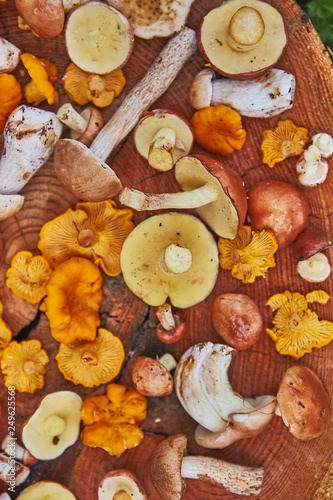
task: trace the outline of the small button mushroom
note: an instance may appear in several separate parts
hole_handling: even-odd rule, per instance
[[[20,62],[20,58],[21,50],[13,44],[4,38],[0,37],[0,73],[9,73],[13,71]]]
[[[153,484],[155,488],[163,500],[181,500],[184,496],[186,485],[185,478],[205,480],[216,485],[222,486],[232,493],[243,495],[259,495],[263,481],[264,471],[264,467],[248,467],[234,464],[219,459],[202,456],[186,456],[187,437],[183,434],[178,434],[163,439],[154,449],[151,458],[150,473]]]
[[[57,116],[59,120],[70,128],[70,137],[84,144],[88,147],[90,146],[93,140],[101,129],[103,125],[103,118],[99,110],[92,107],[88,107],[80,114],[74,109],[70,103],[66,103],[57,111]]]
[[[168,395],[172,393],[174,388],[173,379],[168,366],[163,365],[163,356],[160,360],[151,358],[146,356],[139,356],[134,361],[132,369],[132,381],[135,388],[140,394],[150,397],[159,397]]]
[[[72,492],[66,487],[59,483],[52,481],[39,481],[29,486],[22,491],[16,499],[23,500],[34,500],[38,499],[59,500],[76,500],[76,498]]]
[[[331,246],[331,242],[319,231],[315,230],[304,230],[298,237],[295,242],[294,251],[294,257],[298,260],[297,269],[298,274],[304,279],[311,282],[320,282],[325,280],[330,274],[331,269],[327,256],[321,252]]]
[[[304,151],[304,152],[298,160],[296,166],[296,171],[298,175],[298,181],[303,185],[309,187],[313,187],[323,183],[326,179],[328,172],[328,165],[326,161],[322,159],[321,153],[319,149],[314,145],[310,145],[308,149]]]
[[[147,500],[147,496],[139,480],[135,474],[129,470],[125,469],[117,469],[106,474],[103,478],[98,488],[98,500]]]
[[[305,230],[298,236],[295,242],[294,249],[294,255],[295,259],[300,261],[305,260],[311,257],[317,253],[325,250],[329,248],[332,244],[321,231],[315,230]]]
[[[167,304],[163,304],[163,305],[159,307],[156,314],[160,322],[157,326],[155,331],[158,339],[162,342],[166,344],[171,344],[177,342],[183,338],[185,334],[186,330],[186,325],[185,321],[181,320],[178,315],[173,315],[172,312],[171,305]]]
[[[119,198],[122,203],[136,210],[183,209],[189,209],[196,208],[199,217],[218,235],[232,240],[237,235],[239,227],[243,225],[247,209],[247,202],[245,186],[238,173],[216,160],[204,155],[194,155],[190,156],[184,156],[178,160],[175,166],[175,177],[184,192],[175,193],[147,194],[127,187],[122,191]]]
[[[279,114],[293,106],[295,89],[295,79],[294,75],[283,70],[273,68],[269,70],[263,75],[259,77],[243,81],[237,80],[230,78],[223,78],[215,79],[215,74],[212,69],[206,68],[198,73],[192,82],[190,89],[190,101],[192,106],[197,110],[211,106],[216,106],[221,104],[229,106],[238,112],[241,116],[258,117],[269,117]]]
[[[134,138],[136,149],[143,157],[147,159],[150,166],[160,171],[166,171],[172,169],[174,165],[179,158],[188,154],[193,147],[194,137],[191,125],[183,116],[173,111],[166,109],[157,109],[144,114],[137,126],[135,131]]]
[[[58,391],[46,395],[40,401],[37,410],[29,417],[22,430],[22,441],[27,450],[36,458],[40,460],[51,460],[58,457],[70,446],[76,442],[79,436],[80,428],[80,421],[81,417],[80,412],[82,401],[81,397],[75,393],[70,391]]]
[[[299,261],[297,265],[297,271],[300,276],[307,281],[312,282],[318,283],[323,281],[327,279],[331,272],[331,267],[329,263],[328,259],[325,254],[319,252],[305,260]]]
[[[263,317],[256,304],[251,298],[244,294],[227,293],[217,296],[212,303],[211,312],[212,321],[215,328],[226,344],[238,350],[243,350],[248,348],[258,340],[263,329]]]
[[[60,34],[63,28],[65,20],[65,14],[62,0],[15,0],[15,6],[20,16],[36,34],[43,38],[55,38]]]
[[[171,304],[175,307],[184,308],[189,307],[202,301],[209,295],[215,284],[219,268],[218,254],[216,242],[212,235],[201,221],[194,216],[178,213],[172,213],[153,216],[143,221],[134,228],[125,240],[120,255],[120,264],[125,282],[132,292],[148,304],[157,307],[163,305],[169,296]],[[173,244],[191,252],[192,266],[183,272],[174,273],[177,258],[172,264],[164,259],[166,249]]]
[[[286,370],[281,380],[277,394],[278,407],[283,421],[293,436],[301,440],[309,440],[320,436],[329,425],[331,412],[330,401],[329,397],[319,377],[311,370],[304,366],[296,365]]]
[[[312,144],[318,148],[320,152],[322,157],[326,158],[330,157],[333,153],[333,137],[330,135],[326,133],[321,133],[314,135],[312,138]]]

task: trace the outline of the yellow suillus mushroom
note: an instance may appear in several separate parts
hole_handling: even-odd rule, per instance
[[[63,86],[69,97],[75,102],[80,105],[84,105],[91,101],[96,106],[102,108],[108,106],[113,102],[114,98],[119,96],[125,85],[126,79],[121,69],[115,71],[104,75],[99,75],[86,72],[77,67],[74,63],[70,63],[66,70],[62,80]]]
[[[277,351],[281,354],[290,356],[297,360],[306,353],[310,353],[314,347],[319,348],[325,346],[333,340],[333,323],[325,320],[319,320],[317,314],[308,308],[308,303],[316,302],[322,304],[326,304],[331,297],[325,291],[317,290],[311,292],[304,296],[299,293],[293,293],[287,290],[282,294],[278,293],[269,298],[266,305],[271,307],[272,311],[277,311],[273,319],[273,329],[266,328],[266,331],[274,341]]]
[[[3,305],[1,301],[0,302],[0,358],[1,360],[2,353],[4,348],[8,345],[12,338],[12,332],[8,325],[6,323],[2,318],[3,309]]]
[[[29,251],[20,251],[12,258],[10,267],[7,271],[6,275],[7,277],[6,284],[8,288],[10,288],[15,295],[33,304],[39,303],[46,294],[45,287],[52,273],[52,268],[44,257],[40,256],[35,256]]]
[[[57,101],[59,96],[49,79],[48,73],[46,68],[44,64],[38,58],[32,54],[28,53],[25,53],[20,56],[22,61],[30,76],[39,91],[44,95],[47,100],[48,104],[52,105],[56,101]]]
[[[61,344],[56,358],[59,369],[66,379],[76,384],[80,384],[86,387],[92,387],[107,383],[114,379],[118,374],[124,360],[125,353],[121,340],[110,332],[104,329],[99,329],[95,340],[91,342],[78,340],[69,344]]]
[[[297,126],[290,120],[286,120],[282,121],[279,121],[277,127],[273,130],[265,130],[263,133],[263,139],[261,145],[262,155],[262,161],[267,164],[270,168],[273,168],[275,164],[282,161],[288,157],[295,156],[300,156],[304,151],[306,146],[310,139],[306,128]]]
[[[103,278],[100,271],[96,265],[84,258],[75,257],[58,265],[54,270],[46,287],[47,296],[44,300],[42,309],[45,313],[49,321],[51,334],[59,343],[70,343],[78,339],[94,341],[96,334],[96,330],[100,324],[99,311],[100,304],[103,298],[102,285]]]
[[[236,150],[240,150],[244,145],[246,138],[246,131],[243,129],[241,116],[238,112],[227,106],[222,104],[217,106],[206,107],[196,112],[192,118],[191,122],[194,132],[196,142],[208,151],[218,153],[222,155],[227,155]]]
[[[276,239],[274,235],[270,230],[252,231],[251,226],[242,226],[236,239],[230,240],[219,238],[218,243],[218,249],[220,253],[219,260],[222,269],[230,270],[233,277],[238,279],[245,283],[253,283],[257,277],[264,276],[270,267],[275,267],[275,260],[274,255],[278,247]]]
[[[146,417],[147,403],[147,398],[137,392],[134,388],[124,386],[119,384],[111,383],[106,387],[106,395],[98,396],[86,399],[83,403],[81,410],[81,417],[83,421],[84,428],[81,434],[81,439],[84,444],[91,447],[99,447],[104,449],[111,455],[119,457],[126,450],[134,447],[140,444],[144,436],[143,432],[139,425]]]
[[[121,274],[120,261],[120,252],[125,239],[135,226],[132,221],[133,211],[127,208],[117,210],[115,202],[111,200],[96,203],[88,202],[77,203],[75,211],[70,209],[44,225],[41,230],[38,246],[43,255],[51,265],[55,266],[74,256],[79,256],[90,260],[98,266],[109,276],[117,276]]]
[[[32,104],[33,106],[37,106],[43,101],[47,99],[46,95],[38,89],[36,82],[32,79],[29,83],[24,86],[23,91],[24,96],[28,103]],[[42,58],[38,60],[43,65],[45,69],[50,83],[54,84],[57,79],[58,70],[56,65],[45,59]]]
[[[2,73],[0,76],[0,132],[4,129],[7,119],[11,112],[21,103],[22,97],[22,93],[20,84],[12,74]]]
[[[3,351],[1,362],[1,370],[4,376],[5,387],[13,386],[20,392],[26,392],[32,394],[37,390],[42,389],[44,385],[44,375],[46,371],[45,365],[48,363],[49,359],[46,353],[42,348],[40,341],[33,339],[19,343],[16,341],[11,341],[7,347]]]

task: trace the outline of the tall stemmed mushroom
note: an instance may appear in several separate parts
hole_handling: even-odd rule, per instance
[[[239,227],[243,225],[247,210],[247,202],[245,186],[238,173],[218,161],[203,155],[193,155],[180,157],[175,166],[175,177],[184,192],[177,193],[147,194],[137,190],[126,188],[121,192],[119,198],[122,203],[136,210],[183,209],[191,209],[195,208],[199,216],[217,235],[225,238],[232,239],[237,235]]]
[[[66,103],[60,107],[57,113],[57,116],[59,120],[70,128],[70,138],[75,139],[89,147],[91,143],[103,126],[103,118],[101,112],[97,109],[92,107],[88,107],[83,110],[81,114],[76,111],[70,103]]]
[[[216,485],[222,486],[233,493],[243,495],[259,495],[262,484],[264,473],[264,467],[249,467],[233,464],[222,460],[204,456],[186,456],[187,437],[183,434],[170,436],[160,442],[153,451],[151,458],[150,474],[154,486],[163,500],[182,500],[185,492],[186,484],[184,480],[186,478],[205,480]]]
[[[69,139],[64,139],[59,142],[55,150],[54,159],[55,171],[60,181],[68,191],[84,201],[100,201],[111,198],[119,193],[122,188],[121,182],[113,170],[105,162],[115,148],[136,125],[142,114],[146,110],[166,91],[185,63],[194,53],[196,49],[196,35],[193,30],[185,27],[167,43],[146,74],[131,90],[117,110],[95,138],[89,149],[77,141]]]

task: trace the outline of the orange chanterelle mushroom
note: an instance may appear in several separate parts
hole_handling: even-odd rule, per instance
[[[53,266],[57,265],[74,256],[80,256],[92,261],[97,265],[109,276],[118,276],[121,272],[119,257],[123,242],[134,227],[132,220],[133,211],[127,208],[117,209],[115,204],[111,199],[97,203],[85,202],[77,203],[75,211],[70,209],[44,225],[41,230],[38,246],[44,256]]]
[[[78,339],[88,340],[93,341],[96,336],[96,330],[100,323],[99,312],[100,304],[103,298],[102,284],[103,280],[101,273],[97,266],[88,260],[83,258],[74,257],[56,267],[52,273],[46,288],[47,295],[43,303],[41,308],[45,313],[49,321],[51,334],[56,340],[62,343],[70,343]]]
[[[110,455],[119,457],[126,450],[134,447],[140,444],[144,436],[143,432],[139,425],[146,417],[147,405],[147,398],[139,393],[134,388],[124,386],[119,384],[111,383],[106,387],[106,395],[98,396],[86,399],[83,403],[81,410],[81,418],[83,421],[84,428],[81,434],[81,439],[83,444],[91,447],[100,447],[107,451]]]
[[[8,288],[10,288],[15,295],[33,304],[40,302],[45,295],[45,286],[51,276],[52,268],[44,257],[40,256],[35,256],[29,251],[20,251],[12,258],[10,267],[7,271],[7,277],[6,284]]]
[[[70,63],[66,70],[62,80],[64,88],[70,98],[79,105],[84,105],[91,101],[92,101],[95,106],[102,108],[108,106],[113,102],[114,98],[119,96],[125,85],[126,81],[125,77],[121,69],[112,72],[104,75],[93,74],[82,70],[73,63]]]
[[[37,390],[43,388],[44,384],[45,365],[48,363],[49,359],[46,353],[42,348],[40,341],[33,339],[19,343],[15,341],[10,342],[3,352],[1,362],[1,370],[3,374],[6,387],[14,386],[19,392],[26,392],[32,394]]]
[[[297,360],[306,353],[310,353],[314,347],[319,348],[325,346],[333,340],[333,323],[325,320],[319,320],[317,314],[308,308],[308,303],[316,302],[322,304],[326,304],[331,297],[325,291],[317,290],[311,292],[304,296],[299,293],[292,293],[286,290],[283,294],[279,293],[272,296],[265,304],[271,307],[272,311],[277,311],[273,320],[273,328],[265,330],[275,342],[277,351],[281,354],[291,356]]]
[[[36,98],[32,97],[36,102],[41,102],[40,97],[41,93],[50,105],[51,105],[58,100],[59,94],[54,88],[51,82],[55,82],[57,75],[57,68],[47,61],[47,62],[40,60],[32,54],[28,53],[23,53],[20,57],[31,78],[40,94]],[[28,88],[28,94],[25,93],[26,100],[31,98]],[[30,100],[27,102],[34,102]]]
[[[2,319],[3,305],[1,301],[0,302],[0,359],[4,348],[8,345],[12,338],[12,334],[11,330],[4,320]]]
[[[100,385],[112,381],[118,374],[124,360],[124,349],[121,340],[110,332],[104,329],[99,329],[95,340],[91,342],[79,340],[69,344],[61,344],[56,358],[59,369],[66,379],[76,384],[80,384],[86,387],[91,387]]]
[[[219,238],[218,243],[220,265],[222,269],[230,270],[233,277],[238,279],[245,283],[253,283],[257,277],[264,277],[269,268],[275,266],[275,260],[274,255],[278,247],[276,239],[274,235],[270,230],[252,231],[251,226],[242,226],[236,238],[230,240]]]

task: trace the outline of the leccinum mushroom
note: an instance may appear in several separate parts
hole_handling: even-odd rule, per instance
[[[116,469],[106,474],[103,478],[98,488],[98,500],[147,500],[147,496],[139,480],[134,473],[126,469]]]
[[[185,478],[205,480],[216,485],[222,486],[233,493],[247,496],[259,494],[263,483],[264,467],[248,467],[234,464],[219,459],[202,456],[186,456],[187,437],[183,434],[178,435],[170,436],[160,442],[153,451],[151,458],[150,473],[153,484],[159,494],[163,500],[182,500],[184,496],[186,486]]]
[[[15,109],[8,118],[4,132],[4,151],[0,161],[0,194],[16,194],[20,191],[33,175],[47,160],[51,155],[62,133],[62,125],[54,113],[40,109],[22,105]]]
[[[221,448],[227,446],[238,439],[249,437],[258,434],[273,417],[276,404],[275,397],[271,396],[260,396],[253,401],[245,399],[233,390],[228,379],[228,369],[231,361],[236,351],[230,346],[208,342],[191,346],[183,355],[178,363],[174,377],[175,389],[179,400],[183,407],[195,421],[199,423],[206,431],[199,428],[197,434],[201,446]],[[252,412],[258,412],[252,416]],[[264,411],[259,411],[265,407]]]
[[[84,144],[89,147],[93,140],[101,129],[103,125],[103,118],[99,110],[92,107],[88,107],[83,110],[81,114],[76,111],[70,103],[66,103],[60,107],[57,113],[57,116],[59,120],[70,128],[70,137]]]
[[[194,216],[177,213],[169,213],[169,214],[157,215],[144,220],[134,228],[124,242],[120,256],[120,263],[124,280],[131,291],[149,305],[156,306],[161,306],[169,296],[171,302],[175,307],[184,308],[189,307],[202,301],[209,295],[215,284],[219,267],[217,247],[215,240],[203,223]]]
[[[198,73],[195,77],[190,88],[190,101],[192,106],[197,110],[211,106],[216,106],[222,104],[229,106],[236,110],[241,116],[256,117],[270,117],[281,113],[293,107],[295,88],[295,76],[283,70],[272,68],[259,77],[242,81],[229,78],[223,78],[215,79],[215,74],[212,69],[206,68]]]
[[[4,38],[0,37],[0,73],[9,73],[13,71],[16,67],[20,61],[21,50],[13,44]]]
[[[203,155],[194,155],[181,157],[175,165],[175,177],[184,192],[178,193],[148,194],[126,187],[120,194],[119,198],[122,203],[136,210],[183,209],[191,209],[195,208],[199,216],[217,235],[231,240],[237,235],[239,227],[243,225],[247,209],[247,202],[245,186],[238,173],[218,161]]]
[[[186,155],[191,151],[194,141],[194,136],[192,128],[189,122],[182,116],[176,112],[165,109],[157,109],[143,115],[136,128],[134,138],[136,149],[143,157],[147,159],[150,166],[160,171],[166,171],[172,169],[177,160],[182,156]]]
[[[55,149],[54,158],[55,171],[60,181],[67,190],[83,201],[102,201],[118,194],[122,188],[121,182],[114,172],[105,162],[110,154],[135,126],[144,111],[148,109],[168,88],[184,64],[194,53],[196,49],[196,35],[193,30],[185,27],[167,43],[146,74],[131,90],[117,110],[95,138],[89,149],[77,141],[69,139],[64,139],[60,141]]]

